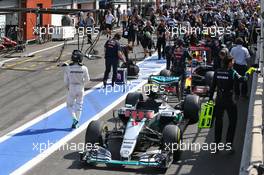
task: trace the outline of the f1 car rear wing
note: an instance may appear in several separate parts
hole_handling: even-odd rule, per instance
[[[149,78],[149,83],[155,83],[161,85],[166,85],[174,83],[178,83],[180,79],[180,77],[170,76],[169,77],[165,76],[155,75],[151,75]]]
[[[203,46],[192,46],[188,48],[190,49],[188,50],[192,53],[191,54],[198,62],[203,61],[207,62],[208,59],[210,62],[211,58],[211,48]]]
[[[189,47],[189,50],[192,51],[208,51],[212,50],[208,47],[200,46],[193,46]]]

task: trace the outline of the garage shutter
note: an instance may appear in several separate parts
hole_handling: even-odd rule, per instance
[[[77,0],[77,3],[92,3],[96,1],[93,0]]]
[[[0,1],[0,7],[3,8],[14,7],[18,7],[18,5],[17,0],[4,0]]]
[[[57,6],[62,6],[71,5],[72,4],[72,0],[53,0],[53,2],[52,6],[56,7]]]

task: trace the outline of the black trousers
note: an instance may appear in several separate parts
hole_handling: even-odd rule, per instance
[[[87,42],[88,44],[92,44],[92,35],[91,34],[87,34]]]
[[[239,96],[239,95],[243,95],[243,96],[247,95],[248,89],[246,80],[245,82],[243,82],[235,81],[234,84],[234,88],[235,94]],[[247,66],[246,65],[242,65],[234,64],[234,69],[242,76],[244,76],[247,70]],[[242,84],[241,90],[241,94],[240,91],[240,84]]]
[[[166,63],[166,69],[169,70],[170,70],[172,61],[172,54],[170,53],[171,51],[171,46],[166,46],[165,49]]]
[[[181,81],[180,88],[181,97],[183,97],[185,88],[186,76],[185,70],[183,68],[183,70],[178,72],[172,71],[171,72],[172,77],[173,76],[180,77]]]
[[[164,59],[165,54],[166,40],[160,39],[158,39],[157,42],[158,55],[158,59],[161,59],[161,55]],[[161,50],[162,47],[162,52]]]
[[[171,64],[171,57],[170,56],[166,56],[166,69],[169,70],[170,70]]]
[[[143,36],[141,40],[141,44],[143,48],[143,49],[147,49],[151,50],[152,48],[152,39],[150,38],[144,37]]]
[[[231,143],[232,146],[233,144],[237,121],[237,106],[234,102],[231,94],[231,97],[225,97],[227,98],[217,96],[216,103],[214,112],[215,122],[215,141],[217,144],[221,142],[222,131],[223,125],[223,119],[224,111],[226,110],[228,115],[229,123],[228,130],[226,136],[226,143]]]
[[[113,69],[112,83],[114,83],[116,81],[117,77],[117,76],[118,60],[114,60],[106,58],[105,61],[105,71],[103,81],[107,81],[107,80],[109,76],[110,70],[111,72],[111,66]]]
[[[123,31],[125,30],[127,26],[127,22],[126,21],[122,21],[122,25]]]

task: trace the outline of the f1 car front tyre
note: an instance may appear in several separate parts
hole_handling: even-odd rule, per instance
[[[179,160],[180,156],[180,149],[181,136],[181,132],[180,128],[176,125],[168,125],[166,126],[165,126],[162,133],[163,139],[163,147],[164,151],[169,151],[173,156],[173,160],[175,161]]]
[[[169,70],[165,69],[163,69],[162,71],[161,69],[160,76],[164,76],[168,77],[171,76],[171,72]]]
[[[205,77],[205,81],[207,86],[211,87],[213,81],[214,75],[214,71],[208,71],[207,73],[206,71]]]
[[[104,142],[105,135],[104,130],[105,125],[104,122],[97,120],[90,122],[90,123],[87,128],[85,138],[85,145],[87,146],[97,144],[99,144],[99,146],[103,146]]]
[[[120,138],[112,138],[114,139],[109,139],[107,143],[108,147],[106,148],[111,152],[111,156],[112,160],[121,160],[120,150],[121,150],[122,143],[122,139]],[[121,168],[125,166],[118,164],[117,164],[106,164],[107,167],[112,168]]]
[[[200,105],[201,105],[199,96],[195,95],[187,95],[184,101],[184,105],[183,103],[184,109],[184,118],[189,119],[189,124],[194,124],[198,122],[199,121],[199,117]]]
[[[128,105],[136,106],[139,101],[143,101],[143,96],[142,94],[137,92],[132,92],[134,93],[128,93],[128,95],[127,95],[125,100],[125,104]]]

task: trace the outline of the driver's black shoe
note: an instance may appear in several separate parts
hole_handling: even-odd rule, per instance
[[[106,88],[107,82],[105,81],[103,81],[103,85],[105,89]]]
[[[235,151],[232,145],[227,147],[226,145],[225,148],[226,152],[230,155],[232,155],[236,152]]]
[[[235,151],[233,147],[230,148],[232,149],[227,150],[227,152],[230,156],[231,155],[235,154]]]
[[[79,121],[75,119],[74,118],[72,125],[72,127],[70,128],[74,129],[78,128],[78,125]]]

